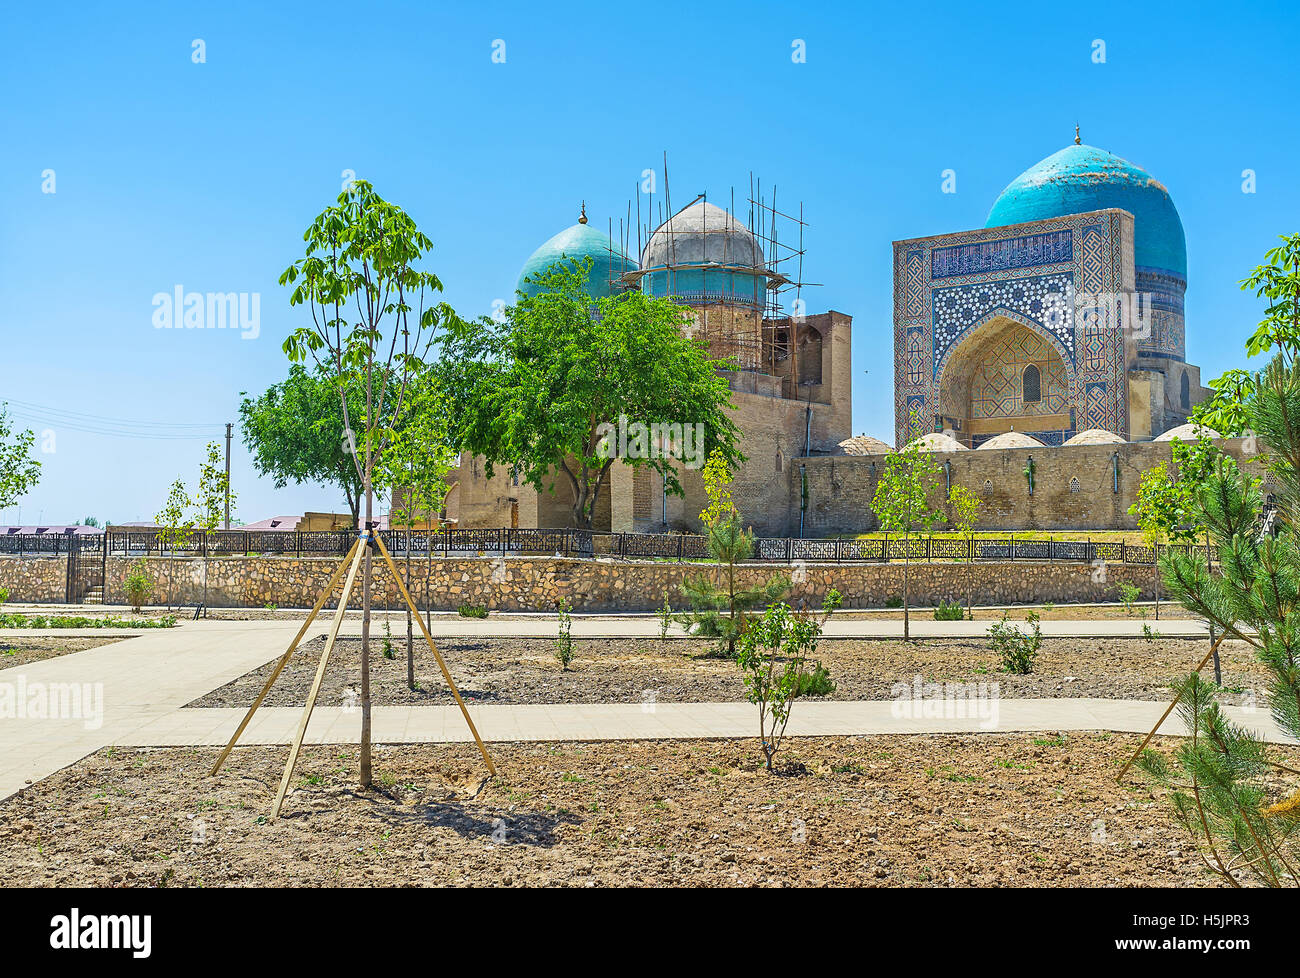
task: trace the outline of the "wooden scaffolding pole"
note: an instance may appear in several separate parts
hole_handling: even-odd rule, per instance
[[[302,626],[284,654],[277,663],[266,683],[214,764],[209,776],[213,776],[217,774],[238,740],[284,668],[292,656],[311,625],[327,602],[360,545],[358,540],[343,560],[339,563]]]
[[[270,817],[278,818],[287,789],[327,666],[328,660],[336,640],[365,550],[371,536],[371,531],[365,529],[360,535],[342,592],[336,610],[322,655],[293,741]]]
[[[490,774],[496,776],[496,770],[487,749],[481,739],[457,687],[420,614],[394,561],[381,538],[376,535],[374,539],[415,619],[419,624],[424,637],[435,657],[442,674],[460,709],[469,729],[472,734]]]

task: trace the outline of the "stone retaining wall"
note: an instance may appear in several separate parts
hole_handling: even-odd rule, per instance
[[[540,557],[484,558],[413,560],[411,592],[422,607],[431,581],[434,609],[453,610],[462,604],[483,605],[494,610],[551,611],[562,597],[578,611],[654,611],[661,607],[666,592],[674,609],[684,606],[678,587],[685,575],[708,574],[721,583],[721,571],[716,565]],[[1153,598],[1154,576],[1151,566],[1111,564],[1102,569],[1085,563],[1001,562],[913,564],[910,569],[911,601],[920,606],[970,598],[975,604],[1116,601],[1118,584],[1126,581],[1140,588],[1143,598]],[[230,557],[209,559],[207,601],[211,607],[310,607],[338,563],[338,558]],[[810,563],[797,565],[749,564],[738,569],[738,586],[750,586],[778,573],[794,575],[793,599],[819,602],[829,587],[838,588],[850,608],[882,607],[902,593],[904,565]],[[114,557],[106,565],[105,602],[127,603],[121,584],[131,566],[143,562],[157,584],[150,604],[167,604],[169,576],[174,574],[173,603],[193,604],[204,599],[202,560]],[[374,593],[377,607],[400,607],[400,594],[381,561],[375,564]],[[56,568],[57,589],[46,589],[44,600],[63,600],[62,558],[22,558],[20,563]],[[11,586],[17,560],[0,561],[0,586]],[[10,595],[12,600],[37,600],[20,588]]]
[[[66,600],[67,578],[66,556],[28,556],[0,556],[0,587],[9,588],[9,602],[62,603]]]

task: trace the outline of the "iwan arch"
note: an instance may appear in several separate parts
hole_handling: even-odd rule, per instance
[[[1184,296],[1188,280],[1184,229],[1167,189],[1142,169],[1108,152],[1081,143],[1076,141],[1022,173],[998,196],[983,228],[898,241],[893,246],[893,319],[895,430],[890,440],[851,435],[850,317],[837,311],[783,321],[779,330],[765,316],[761,295],[779,277],[747,228],[719,207],[696,203],[668,219],[637,259],[622,254],[609,238],[582,222],[554,237],[530,258],[524,273],[561,258],[594,258],[592,288],[638,287],[675,298],[692,310],[694,329],[738,355],[742,368],[728,375],[748,461],[736,475],[735,499],[758,534],[812,536],[874,529],[870,501],[888,451],[923,435],[924,450],[941,452],[941,489],[961,483],[982,496],[981,526],[1000,529],[1102,529],[1134,526],[1129,510],[1142,472],[1170,456],[1169,438],[1180,433],[1193,406],[1209,394],[1185,350]],[[464,526],[564,527],[568,502],[515,485],[501,469],[488,481],[479,460],[462,459],[459,488],[449,500],[448,515]],[[701,481],[686,473],[687,499],[665,498],[657,476],[616,464],[595,528],[616,531],[695,531],[703,501]]]

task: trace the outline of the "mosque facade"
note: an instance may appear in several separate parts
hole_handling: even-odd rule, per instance
[[[690,313],[684,331],[706,342],[715,356],[730,356],[739,368],[726,372],[746,461],[733,476],[733,499],[758,534],[808,536],[860,532],[876,528],[869,504],[888,452],[913,440],[942,458],[942,509],[951,484],[964,484],[982,498],[981,526],[1004,529],[1125,528],[1142,471],[1168,458],[1171,438],[1190,435],[1186,421],[1193,406],[1210,394],[1185,351],[1186,245],[1181,221],[1167,189],[1139,166],[1076,141],[1022,173],[996,198],[983,228],[897,241],[893,247],[893,321],[895,424],[892,442],[852,433],[851,316],[837,311],[787,317],[771,299],[787,283],[760,238],[728,211],[701,198],[667,218],[633,257],[582,217],[539,247],[523,265],[517,290],[528,295],[536,273],[558,261],[591,259],[588,290],[595,297],[630,288],[673,299]],[[482,459],[464,456],[447,514],[462,527],[563,527],[571,524],[571,501],[562,482],[540,494],[498,466],[489,480]],[[706,500],[699,471],[681,472],[686,498],[667,495],[657,473],[616,463],[593,517],[593,529],[609,531],[694,531]]]

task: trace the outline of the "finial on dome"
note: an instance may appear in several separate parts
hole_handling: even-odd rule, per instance
[[[585,199],[581,206],[581,211],[579,219],[579,224],[584,225],[588,223],[588,219],[585,210]]]
[[[1075,131],[1075,137],[1074,141],[1076,145],[1081,145],[1080,128],[1076,122]]]

